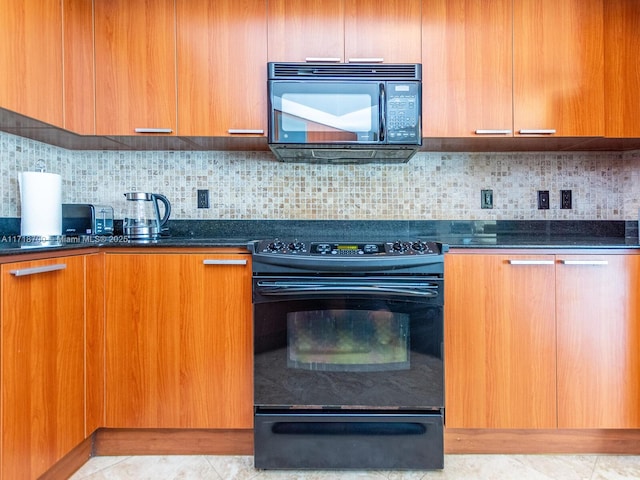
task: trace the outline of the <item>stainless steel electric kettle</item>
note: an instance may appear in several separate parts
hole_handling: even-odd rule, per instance
[[[123,234],[133,240],[155,240],[168,231],[167,222],[172,209],[169,200],[163,195],[155,193],[133,192],[124,193],[124,195],[129,203],[130,210],[128,216],[125,217],[123,223]],[[164,207],[164,212],[161,217],[160,212],[159,203],[162,203]]]

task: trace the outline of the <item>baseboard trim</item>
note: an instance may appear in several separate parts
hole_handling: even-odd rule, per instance
[[[69,477],[93,456],[127,455],[253,455],[253,429],[226,430],[194,429],[120,429],[100,428],[53,466],[38,480],[53,480]],[[498,429],[445,429],[444,446],[446,454],[603,454],[640,455],[640,429],[544,430]]]
[[[70,477],[73,473],[83,466],[93,455],[93,444],[94,436],[92,435],[77,446],[70,452],[61,459],[37,479],[40,480],[57,480]]]
[[[640,430],[636,429],[560,429],[538,430],[494,429],[445,429],[445,453],[452,454],[590,454],[619,454],[624,455],[631,454],[636,455],[640,454]]]
[[[101,428],[95,432],[94,449],[94,455],[187,455],[196,454],[219,455],[253,455],[253,429],[226,430],[200,429],[119,429]]]

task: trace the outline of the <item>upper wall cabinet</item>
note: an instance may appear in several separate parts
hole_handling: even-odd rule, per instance
[[[518,134],[537,133],[564,136],[604,136],[604,79],[603,0],[514,0],[514,131]]]
[[[466,0],[423,0],[423,129],[425,137],[520,136],[604,136],[604,79],[603,0],[496,0],[477,2]]]
[[[475,1],[471,0],[425,0],[423,7],[423,136],[428,137],[465,137],[477,134],[511,135],[513,120],[512,93],[512,0]]]
[[[606,0],[605,5],[605,54],[606,110],[605,114],[606,124],[606,136],[611,137],[640,137],[640,122],[638,122],[638,109],[640,105],[640,70],[638,66],[638,53],[640,49],[640,3],[636,0]]]
[[[95,0],[96,111],[96,135],[130,135],[150,133],[175,134],[177,122],[176,105],[175,0],[143,0],[132,2],[128,0]]]
[[[64,128],[81,134],[90,135],[95,134],[95,100],[94,77],[93,0],[63,0],[63,53],[64,87],[63,93],[64,109]]]
[[[299,62],[308,61],[363,62],[372,61],[390,63],[419,63],[421,59],[421,0],[270,0],[268,4],[269,14],[268,55],[270,61],[290,61]]]
[[[177,54],[178,76],[178,133],[182,136],[220,136],[253,134],[262,135],[266,132],[267,110],[266,103],[267,21],[265,0],[177,0]]]
[[[63,126],[62,49],[62,7],[60,2],[48,0],[0,0],[0,78],[0,107],[8,109],[57,126]]]

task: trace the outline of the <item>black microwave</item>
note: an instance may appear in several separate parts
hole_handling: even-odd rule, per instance
[[[279,160],[286,161],[341,163],[390,162],[407,162],[421,146],[421,64],[378,64],[284,63],[270,62],[268,66],[269,127],[268,132],[269,146]]]

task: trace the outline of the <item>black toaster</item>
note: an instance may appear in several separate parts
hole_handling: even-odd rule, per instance
[[[113,235],[114,223],[114,214],[113,207],[100,205],[86,204],[62,204],[62,231],[63,235],[73,236],[88,235]]]

